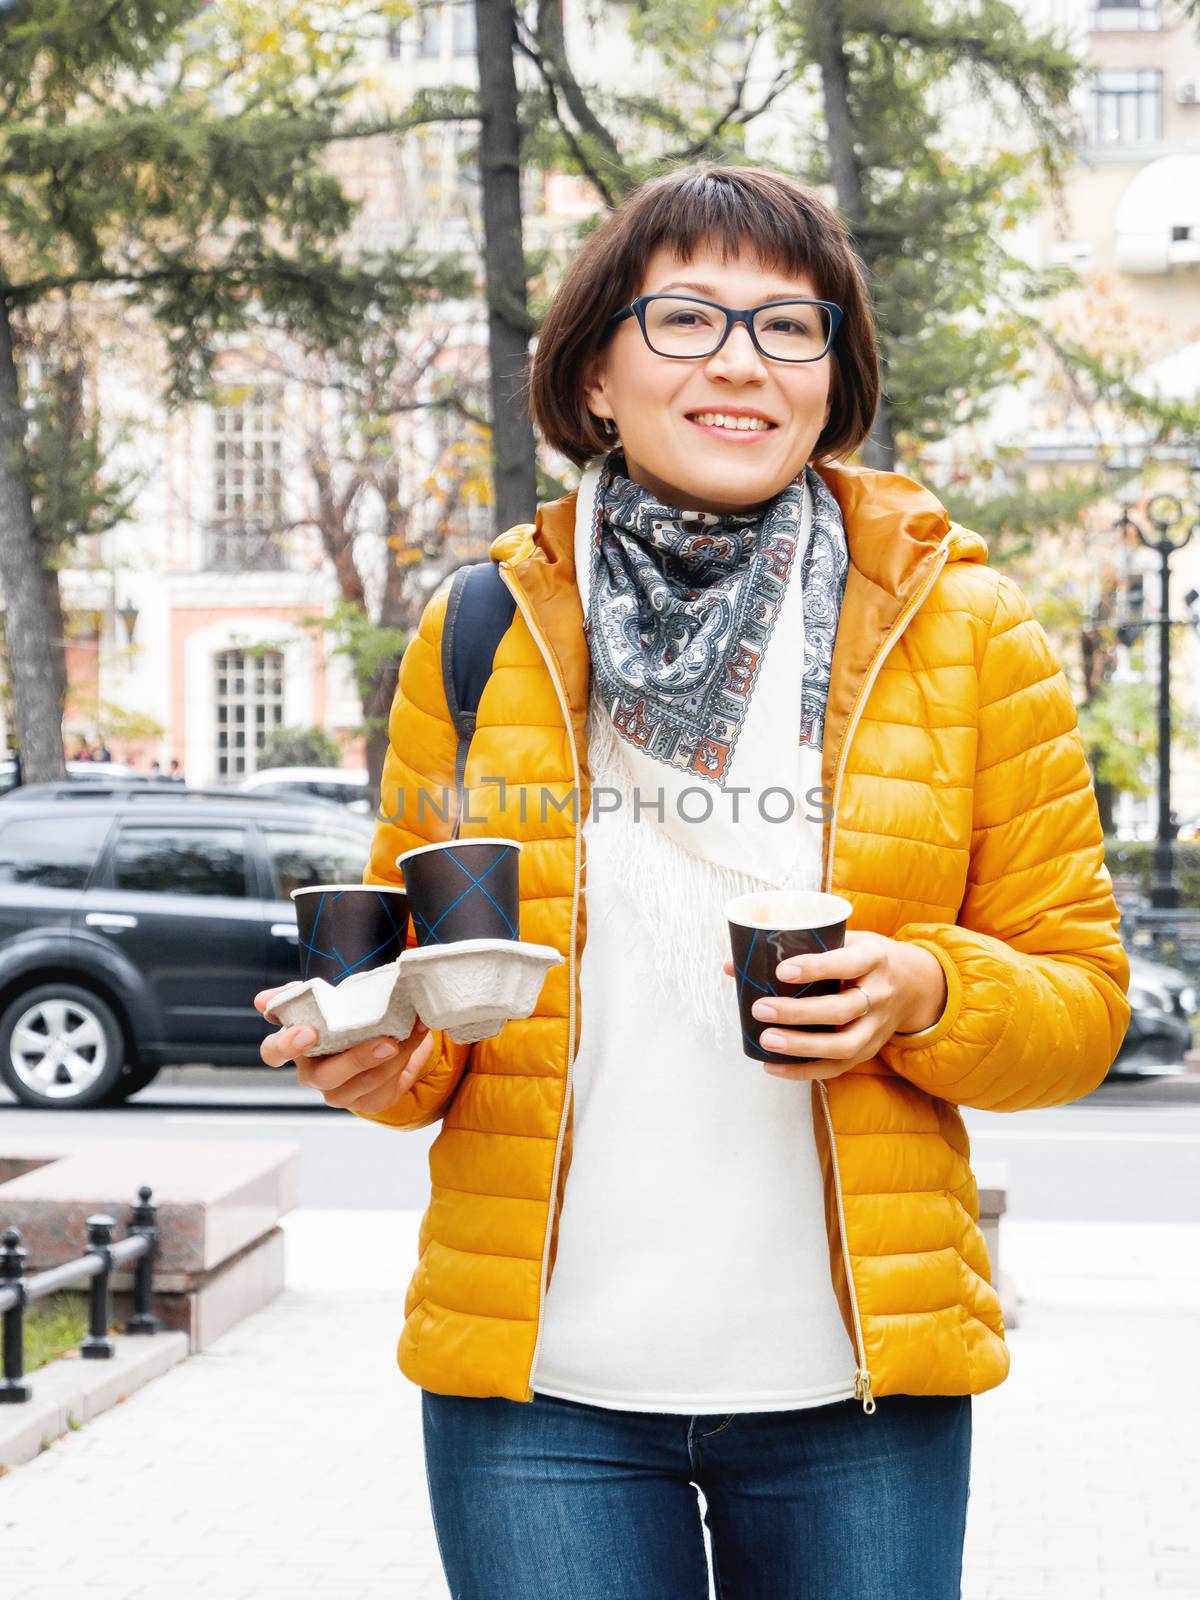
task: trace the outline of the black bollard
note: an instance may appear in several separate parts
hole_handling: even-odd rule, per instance
[[[85,1359],[109,1359],[115,1356],[115,1345],[107,1332],[110,1319],[110,1304],[111,1246],[115,1220],[108,1214],[95,1214],[87,1219],[88,1247],[84,1254],[101,1256],[102,1270],[91,1279],[89,1302],[89,1336],[81,1343],[81,1356]]]
[[[153,1266],[158,1250],[158,1238],[156,1222],[156,1208],[151,1199],[152,1191],[150,1186],[144,1185],[138,1189],[138,1203],[133,1207],[130,1224],[130,1233],[136,1232],[149,1236],[149,1245],[145,1252],[136,1260],[134,1270],[134,1311],[125,1324],[125,1333],[130,1334],[154,1334],[161,1326],[161,1322],[152,1312],[152,1284]]]
[[[0,1287],[13,1286],[17,1292],[16,1303],[2,1313],[2,1360],[3,1374],[0,1378],[0,1403],[22,1403],[30,1398],[30,1387],[24,1380],[23,1316],[25,1301],[24,1268],[27,1252],[20,1244],[20,1232],[15,1228],[8,1228],[0,1241]]]

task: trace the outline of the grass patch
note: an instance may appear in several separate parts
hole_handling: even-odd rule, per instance
[[[26,1308],[24,1319],[24,1361],[27,1374],[61,1356],[68,1350],[75,1350],[86,1336],[88,1329],[88,1297],[85,1291],[65,1290],[34,1302]]]

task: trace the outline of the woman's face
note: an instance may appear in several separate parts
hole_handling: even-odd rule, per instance
[[[750,510],[773,497],[800,474],[829,418],[831,354],[803,364],[769,360],[758,353],[745,326],[738,326],[711,357],[687,360],[658,356],[647,347],[635,317],[621,322],[594,361],[584,392],[592,414],[615,420],[630,477],[672,507],[722,512]],[[651,256],[639,294],[677,290],[739,309],[786,297],[822,298],[808,276],[787,277],[744,255],[723,263],[717,254],[701,249],[689,263],[666,248]],[[725,412],[756,414],[771,425],[763,431],[733,431],[694,420],[698,415]]]

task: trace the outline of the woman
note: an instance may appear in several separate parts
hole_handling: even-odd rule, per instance
[[[309,1034],[283,1029],[261,1047],[268,1065],[291,1060],[328,1103],[399,1129],[442,1121],[398,1353],[401,1370],[421,1387],[428,1477],[441,1555],[455,1600],[702,1600],[708,1592],[701,1489],[716,1593],[746,1600],[944,1600],[959,1594],[973,1396],[1002,1382],[1009,1363],[958,1106],[1011,1110],[1070,1102],[1102,1080],[1126,1028],[1128,969],[1072,697],[1041,629],[1014,583],[986,567],[986,547],[911,479],[842,464],[866,437],[879,395],[874,331],[861,271],[836,214],[800,184],[756,169],[692,166],[644,185],[587,239],[550,306],[531,371],[532,410],[546,441],[585,468],[580,486],[492,544],[517,612],[496,653],[468,754],[463,832],[521,838],[521,937],[560,949],[534,1015],[469,1048],[423,1032],[308,1061]],[[764,1044],[799,1063],[766,1069],[741,1054],[722,905],[734,892],[797,885],[834,890],[854,906],[844,949],[780,967],[780,978],[843,980],[839,994],[775,1002]],[[454,787],[456,742],[441,674],[445,592],[432,599],[401,666],[368,881],[396,883],[398,853],[451,832],[437,796]]]

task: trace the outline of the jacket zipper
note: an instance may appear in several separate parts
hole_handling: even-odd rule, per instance
[[[571,753],[576,802],[574,872],[569,951],[568,983],[569,987],[568,1047],[562,1111],[557,1134],[550,1189],[550,1196],[541,1263],[539,1286],[538,1327],[526,1386],[532,1399],[532,1381],[542,1340],[550,1242],[552,1233],[563,1142],[572,1089],[572,1076],[575,1052],[575,986],[577,918],[580,887],[582,820],[577,813],[582,800],[579,760],[566,694],[560,682],[549,650],[516,581],[501,562],[498,569],[503,582],[510,591],[542,656],[557,696]]]
[[[854,732],[882,666],[913,615],[930,591],[948,558],[951,535],[947,534],[939,548],[938,559],[928,579],[906,607],[885,641],[860,689],[843,737],[835,778],[830,817],[830,838],[824,889],[830,893],[832,885],[838,797]],[[872,1378],[867,1363],[860,1313],[848,1246],[844,1206],[836,1142],[826,1083],[817,1079],[829,1144],[838,1214],[840,1241],[851,1307],[858,1366],[855,1374],[854,1393],[868,1416],[876,1412],[876,1403],[872,1393]]]

